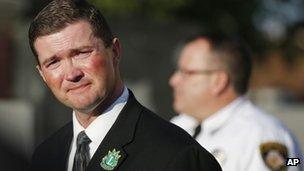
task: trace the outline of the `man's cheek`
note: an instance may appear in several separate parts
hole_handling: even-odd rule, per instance
[[[110,65],[111,64],[111,60],[110,58],[112,57],[105,55],[107,54],[99,53],[97,54],[91,58],[90,62],[90,66],[91,64],[93,68],[105,68],[105,67]]]
[[[46,82],[48,86],[52,89],[56,89],[60,88],[60,85],[63,79],[63,76],[59,74],[55,74],[57,73],[53,74],[49,74],[45,75]]]

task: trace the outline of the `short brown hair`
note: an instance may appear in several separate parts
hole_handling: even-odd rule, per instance
[[[211,47],[211,51],[216,54],[216,56],[220,61],[226,68],[235,92],[241,95],[245,94],[248,90],[251,73],[252,67],[251,54],[249,49],[245,42],[238,37],[219,33],[209,33],[205,34],[200,34],[193,36],[186,40],[186,44],[201,38],[207,40]]]
[[[34,19],[31,24],[29,30],[29,41],[30,47],[35,56],[38,63],[39,64],[37,52],[36,51],[34,45],[35,40],[39,37],[55,33],[65,28],[68,24],[72,24],[78,21],[83,20],[88,21],[90,24],[93,32],[95,36],[101,39],[105,44],[106,47],[112,45],[113,35],[105,19],[99,10],[94,6],[90,4],[85,0],[53,0],[43,9],[39,13]]]

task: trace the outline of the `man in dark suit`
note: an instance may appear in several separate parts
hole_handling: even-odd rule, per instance
[[[30,45],[38,63],[37,68],[44,81],[58,99],[65,105],[73,109],[73,121],[67,124],[39,146],[34,153],[30,170],[71,171],[128,170],[132,171],[179,170],[221,170],[220,166],[212,156],[185,132],[168,122],[163,120],[137,102],[131,91],[125,87],[120,76],[119,65],[121,53],[119,40],[113,36],[102,14],[93,6],[82,0],[54,0],[39,13],[31,24],[29,31],[29,37]]]

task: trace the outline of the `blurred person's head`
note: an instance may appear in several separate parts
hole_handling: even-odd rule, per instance
[[[189,114],[201,121],[228,104],[239,96],[243,95],[247,92],[251,70],[251,59],[247,49],[238,39],[218,34],[208,34],[204,35],[199,35],[187,40],[179,54],[178,66],[175,72],[172,76],[169,82],[173,89],[174,95],[174,99],[173,106],[176,112]]]
[[[120,44],[118,39],[113,37],[110,29],[101,13],[93,6],[89,4],[84,0],[55,0],[50,3],[39,13],[31,24],[29,31],[29,38],[31,47],[37,59],[38,63],[37,68],[44,81],[58,99],[64,104],[81,113],[95,113],[106,108],[120,95],[123,86],[119,71],[120,51]]]

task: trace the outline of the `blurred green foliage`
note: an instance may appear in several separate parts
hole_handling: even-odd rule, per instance
[[[109,15],[120,17],[125,16],[129,17],[130,16],[144,17],[148,17],[161,20],[174,17],[176,13],[174,13],[177,9],[181,8],[191,1],[192,0],[88,0],[91,2],[101,9],[103,12],[108,14]]]
[[[89,0],[105,13],[107,16],[124,17],[132,18],[133,17],[156,21],[177,20],[183,22],[193,22],[202,26],[202,30],[206,31],[218,31],[233,34],[237,33],[246,39],[255,50],[257,52],[262,52],[266,45],[263,38],[253,25],[253,16],[259,5],[259,1],[255,0],[203,0],[205,1],[199,0]]]
[[[122,18],[138,20],[149,20],[155,22],[159,21],[164,22],[171,20],[178,21],[182,24],[187,24],[189,21],[195,23],[201,26],[202,30],[206,31],[218,31],[231,34],[237,34],[242,36],[250,45],[256,54],[262,58],[264,51],[276,47],[278,43],[273,41],[271,43],[262,31],[262,26],[255,23],[262,23],[266,16],[272,18],[272,15],[277,15],[286,21],[292,20],[284,15],[289,11],[289,15],[294,16],[296,15],[301,16],[301,14],[297,13],[295,8],[299,8],[303,11],[301,7],[302,3],[301,0],[87,0],[99,8],[105,16],[110,17]],[[30,8],[28,14],[33,17],[46,3],[50,2],[50,0],[31,0]],[[283,23],[283,30],[286,25],[287,22]],[[258,15],[263,16],[258,18]],[[270,33],[273,32],[270,28]]]
[[[220,0],[222,1],[214,0],[203,0],[205,1],[197,0],[88,0],[94,4],[98,7],[105,13],[109,15],[120,17],[128,16],[145,17],[149,17],[153,19],[158,19],[162,20],[171,19],[185,19],[199,22],[202,24],[207,25],[213,27],[225,27],[225,29],[232,30],[236,28],[239,22],[250,24],[251,22],[251,17],[258,4],[255,0]]]

